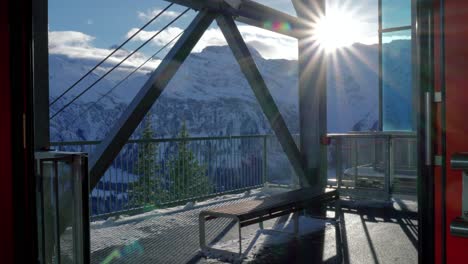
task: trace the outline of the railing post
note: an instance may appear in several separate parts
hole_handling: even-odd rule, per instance
[[[354,166],[354,187],[357,188],[358,168],[359,161],[358,150],[358,138],[355,138],[353,141],[353,149],[352,153],[354,153],[354,160],[353,158]]]
[[[394,138],[392,137],[391,136],[389,145],[390,157],[389,164],[390,162],[390,175],[388,185],[389,183],[389,195],[391,194],[392,190],[392,185],[394,181],[395,175],[395,166],[396,168],[395,159],[395,150],[396,146],[395,145],[396,143],[394,142],[399,142]]]
[[[336,147],[335,151],[336,163],[335,165],[337,185],[338,189],[342,187],[343,166],[342,161],[342,139],[341,137],[337,137],[335,140]]]
[[[387,153],[386,151],[387,156],[386,158],[387,162],[386,171],[384,181],[385,179],[384,186],[385,192],[387,196],[387,199],[390,199],[390,191],[391,179],[393,172],[393,167],[392,169],[393,163],[393,151],[392,140],[392,136],[388,136],[386,137],[387,145],[386,143]]]
[[[269,136],[265,135],[263,137],[263,164],[262,177],[262,181],[265,186],[267,183],[267,137]]]

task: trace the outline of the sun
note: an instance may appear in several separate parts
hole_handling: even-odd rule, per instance
[[[327,9],[326,15],[321,18],[315,27],[315,38],[326,51],[334,51],[341,48],[349,46],[363,38],[363,29],[362,22],[359,20],[358,15],[351,12],[336,8],[332,9]]]

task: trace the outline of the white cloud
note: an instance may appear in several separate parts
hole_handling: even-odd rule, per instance
[[[181,28],[175,27],[170,27],[165,30],[161,32],[158,36],[153,39],[152,42],[156,45],[161,46],[165,45],[176,36],[182,32],[183,31]],[[139,41],[143,42],[146,41],[156,34],[159,31],[146,31],[142,30],[138,35],[134,37],[133,41]],[[128,38],[135,33],[135,32],[139,30],[137,28],[133,28],[127,33],[126,37]]]
[[[138,14],[138,18],[143,21],[148,21],[154,17],[162,11],[161,9],[151,9],[153,10],[148,10],[145,12],[140,11],[136,14]],[[180,13],[175,11],[166,11],[159,17],[164,18],[174,18],[181,14]]]
[[[85,34],[81,32],[73,31],[53,31],[49,32],[49,49],[61,46],[80,47],[90,46],[89,45],[95,38],[89,35]]]
[[[112,49],[104,49],[93,46],[92,42],[95,38],[92,36],[76,31],[49,31],[49,54],[63,55],[75,59],[86,59],[99,61],[103,59],[111,53]],[[144,62],[147,58],[144,54],[137,52],[120,66],[124,68],[133,68],[137,67]],[[108,59],[108,66],[116,64],[126,57],[130,52],[123,50],[118,50],[112,57]],[[158,65],[160,61],[154,60],[147,64],[146,65],[145,70],[153,69]]]
[[[288,37],[272,32],[254,27],[245,25],[240,25],[238,28],[246,43],[256,48],[264,58],[271,59],[297,59],[297,40],[292,38]],[[201,52],[206,46],[218,46],[227,45],[224,36],[219,28],[209,28],[204,34],[194,49],[194,52]],[[174,37],[182,31],[182,29],[175,27],[169,27],[168,29],[162,32],[152,41],[155,45],[162,46],[169,42]],[[158,31],[142,31],[133,39],[136,41],[146,41]],[[135,33],[138,29],[134,28],[127,33],[127,37]]]

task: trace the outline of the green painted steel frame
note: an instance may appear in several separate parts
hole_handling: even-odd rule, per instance
[[[301,159],[301,154],[285,122],[256,65],[247,46],[243,40],[241,35],[232,17],[222,15],[217,17],[217,22],[235,57],[241,68],[241,70],[249,83],[259,103],[271,126],[299,179],[306,184],[305,173]]]
[[[94,152],[90,155],[90,191],[96,186],[102,176],[146,114],[165,89],[169,82],[183,63],[204,33],[211,24],[217,15],[206,11],[201,11],[195,18],[156,70],[135,97],[106,137],[98,146]]]

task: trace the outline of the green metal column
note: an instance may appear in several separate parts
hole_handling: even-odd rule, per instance
[[[211,24],[216,16],[216,14],[206,11],[200,11],[179,39],[174,46],[138,93],[102,142],[96,148],[90,157],[90,191],[94,188],[110,165],[144,117],[165,89],[172,78],[176,73],[206,30]]]
[[[267,183],[267,157],[268,159],[267,152],[267,142],[268,136],[266,135],[264,136],[263,137],[263,169],[262,174],[263,180],[262,178],[262,183],[265,184]]]
[[[33,104],[34,116],[34,149],[39,150],[48,147],[50,142],[49,127],[49,79],[48,48],[48,0],[37,0],[32,1],[33,9],[32,37],[33,52],[32,56],[33,62],[33,94],[34,100]]]
[[[216,18],[217,22],[233,53],[240,67],[242,72],[251,86],[252,90],[280,144],[295,172],[297,177],[303,182],[306,181],[306,177],[300,152],[291,134],[288,129],[284,120],[259,71],[253,59],[247,46],[243,40],[241,35],[232,17],[223,15]],[[308,186],[306,182],[304,185]]]
[[[325,188],[327,181],[327,147],[321,144],[321,137],[326,136],[327,132],[326,92],[327,82],[327,65],[325,52],[314,35],[314,27],[321,18],[325,15],[326,5],[325,0],[292,0],[299,18],[302,22],[302,33],[299,39],[299,104],[300,126],[300,148],[308,182],[312,186],[319,186]]]

